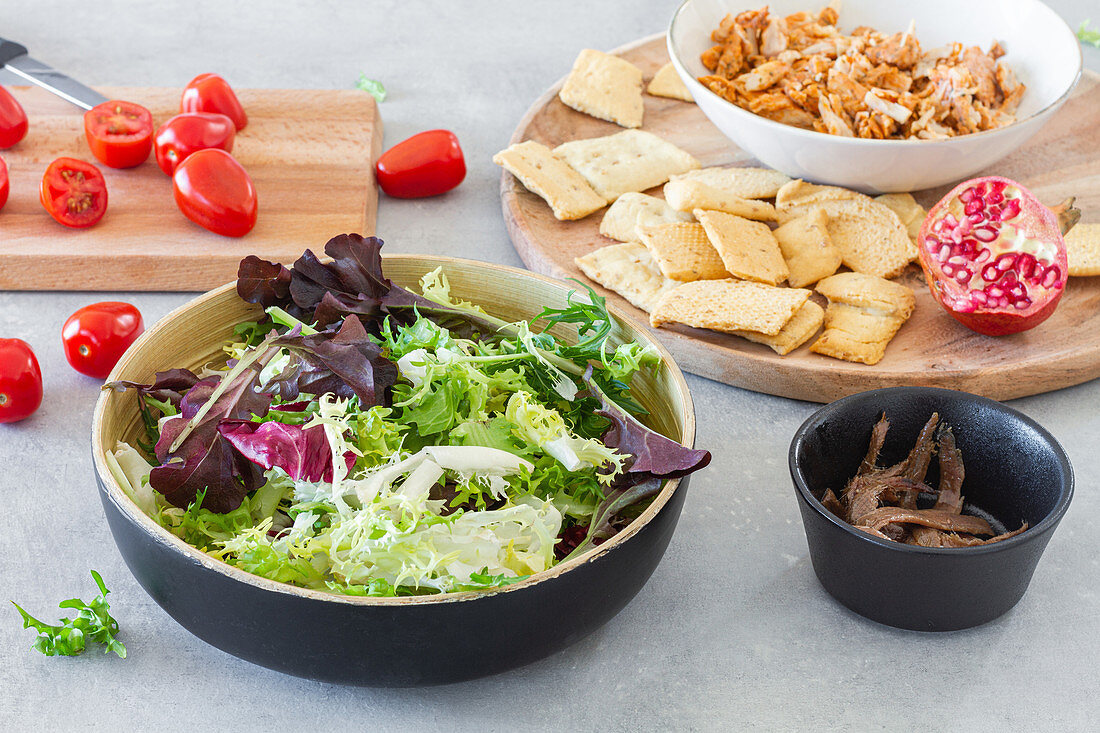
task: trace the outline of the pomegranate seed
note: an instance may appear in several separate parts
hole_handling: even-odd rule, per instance
[[[953,277],[956,270],[954,266],[950,262],[946,262],[941,267],[941,272],[948,277]]]
[[[1002,193],[995,188],[986,196],[986,202],[990,204],[999,204],[1004,201],[1004,197]]]
[[[959,198],[964,204],[968,204],[975,199],[975,188],[970,188],[965,190],[959,194]]]
[[[988,243],[997,239],[997,231],[989,227],[983,227],[981,228],[975,229],[973,233],[974,237],[980,241]]]
[[[1004,221],[1015,218],[1021,212],[1021,205],[1019,199],[1010,199],[1004,205],[998,217],[1000,221]]]
[[[1020,255],[1016,265],[1017,272],[1018,272],[1021,279],[1026,279],[1031,277],[1034,272],[1036,264],[1035,258],[1028,254],[1025,253]]]
[[[947,244],[942,244],[937,255],[937,259],[942,262],[946,260],[950,257],[951,253],[951,247]]]
[[[977,199],[972,199],[964,205],[964,213],[969,217],[977,214],[982,211],[982,202]]]
[[[954,216],[953,214],[949,213],[944,216],[942,220],[945,226],[953,229],[958,226],[959,222]]]
[[[996,268],[1003,272],[1011,269],[1016,265],[1017,254],[1013,253],[1007,253],[998,258],[995,264]]]
[[[983,183],[979,183],[970,189],[974,194],[980,197],[984,197],[986,195],[987,191],[986,185]]]
[[[982,291],[975,291],[971,293],[971,297],[972,301],[979,305],[983,305],[987,304],[988,300],[986,294]]]
[[[1028,308],[1031,304],[1032,300],[1025,298],[1015,301],[1014,307],[1021,310]]]
[[[994,193],[1000,193],[1004,191],[1007,186],[1007,182],[999,180],[989,181],[990,191]]]
[[[990,297],[998,299],[1002,298],[1004,294],[1004,290],[1000,287],[995,285],[986,289],[986,291]]]
[[[961,284],[966,284],[970,281],[974,274],[968,270],[964,268],[960,268],[958,272],[954,276],[957,281]]]
[[[975,264],[979,264],[990,258],[992,256],[992,252],[988,249],[982,248],[977,254],[974,259]],[[977,244],[975,241],[975,247]]]
[[[982,279],[988,282],[996,281],[1000,277],[1000,273],[992,263],[985,266],[981,271]]]
[[[1049,289],[1060,277],[1060,270],[1056,267],[1049,267],[1043,275],[1041,282],[1042,286]]]

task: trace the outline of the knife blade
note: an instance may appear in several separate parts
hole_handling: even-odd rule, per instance
[[[28,56],[26,46],[0,38],[0,66],[19,77],[45,89],[81,108],[87,110],[109,100],[101,94],[54,69]]]

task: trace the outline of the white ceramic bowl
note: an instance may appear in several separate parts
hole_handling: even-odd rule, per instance
[[[687,85],[701,110],[731,141],[767,165],[794,177],[876,193],[917,190],[959,181],[977,174],[1019,147],[1049,120],[1071,93],[1081,74],[1082,55],[1074,33],[1056,13],[1037,0],[922,0],[913,3],[894,0],[842,0],[839,26],[846,32],[864,24],[885,33],[904,31],[913,19],[916,36],[925,50],[956,41],[986,49],[997,39],[1007,50],[1006,60],[1027,88],[1017,114],[1017,122],[1004,128],[943,140],[865,140],[831,135],[785,125],[754,114],[723,99],[700,84],[696,77],[708,74],[699,57],[711,45],[710,34],[725,15],[768,5],[772,14],[783,16],[801,10],[818,11],[824,0],[685,0],[673,17],[667,35],[668,50],[676,70]]]

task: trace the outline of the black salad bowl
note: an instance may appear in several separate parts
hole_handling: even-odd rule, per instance
[[[789,466],[798,499],[814,571],[826,591],[846,607],[867,618],[889,626],[920,631],[950,631],[977,626],[1003,615],[1022,598],[1051,536],[1070,505],[1074,483],[1071,462],[1055,438],[1031,418],[996,401],[963,392],[927,387],[898,387],[863,392],[833,402],[816,411],[798,430],[789,449]],[[872,427],[884,413],[891,423],[878,464],[886,467],[902,460],[915,443],[919,431],[934,411],[952,428],[965,465],[964,512],[978,513],[1012,531],[1026,522],[1030,528],[1020,534],[992,544],[963,548],[925,548],[880,539],[853,527],[823,506],[820,499],[830,487],[838,494],[857,471],[868,447]],[[937,461],[932,461],[927,480],[934,487],[938,479]]]
[[[578,557],[497,591],[389,598],[352,597],[299,588],[252,575],[205,554],[172,535],[141,511],[113,476],[106,455],[120,439],[133,443],[142,429],[134,395],[103,392],[93,418],[92,451],[104,514],[122,557],[139,583],[170,616],[200,639],[235,656],[266,667],[310,679],[365,686],[416,686],[457,682],[504,671],[547,656],[585,637],[616,615],[647,582],[666,550],[684,503],[687,479],[667,481],[650,505],[616,536]],[[241,301],[230,284],[197,298],[159,321],[123,356],[110,378],[148,382],[156,371],[174,367],[197,368],[226,357],[221,351],[235,324],[258,317],[258,307]],[[491,313],[510,320],[534,318],[545,306],[564,307],[571,286],[514,268],[444,257],[399,255],[384,258],[385,275],[400,285],[416,287],[420,277],[442,265],[455,297],[481,304]],[[648,411],[649,426],[686,445],[694,444],[694,412],[685,380],[669,354],[644,327],[615,312],[615,338],[653,344],[663,359],[658,371],[637,375],[631,390]]]

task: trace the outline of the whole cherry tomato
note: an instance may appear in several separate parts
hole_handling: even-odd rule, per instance
[[[224,114],[233,120],[237,131],[243,130],[247,123],[247,116],[239,100],[230,85],[220,76],[210,73],[205,73],[197,76],[185,87],[181,99],[181,112],[211,112]]]
[[[147,159],[152,148],[153,124],[151,113],[143,106],[126,101],[112,100],[93,107],[84,114],[85,135],[93,155],[104,164],[113,168],[129,168],[138,166]]]
[[[84,161],[66,157],[61,157],[52,162],[45,171],[40,190],[41,203],[56,221],[66,226],[77,228],[91,227],[102,218],[107,208],[108,196],[104,177],[97,167]]]
[[[122,302],[99,302],[80,308],[68,318],[62,329],[62,340],[66,357],[71,366],[80,373],[100,379],[106,378],[124,352],[144,331],[142,315],[133,305]]]
[[[231,153],[236,132],[234,122],[224,114],[196,112],[194,113],[183,113],[171,118],[157,130],[155,138],[155,152],[158,165],[167,174],[171,176],[180,162],[187,158],[190,154],[203,149],[218,148]]]
[[[213,232],[227,236],[242,236],[250,231],[256,223],[258,206],[256,191],[247,172],[229,153],[216,147],[194,152],[178,165],[173,176],[173,190],[178,207],[189,219]]]
[[[0,209],[2,209],[6,203],[9,195],[9,181],[7,167],[3,158],[0,158]]]
[[[31,347],[23,340],[16,338],[0,339],[0,423],[15,422],[27,418],[40,406],[43,394],[41,370]]]
[[[387,195],[398,198],[420,198],[441,194],[458,186],[465,177],[466,168],[462,151],[457,138],[452,132],[445,130],[430,130],[415,135],[387,150],[377,161],[376,174],[379,185]]]
[[[10,148],[23,139],[27,132],[28,126],[28,120],[25,112],[20,104],[4,87],[0,86],[0,149]]]

